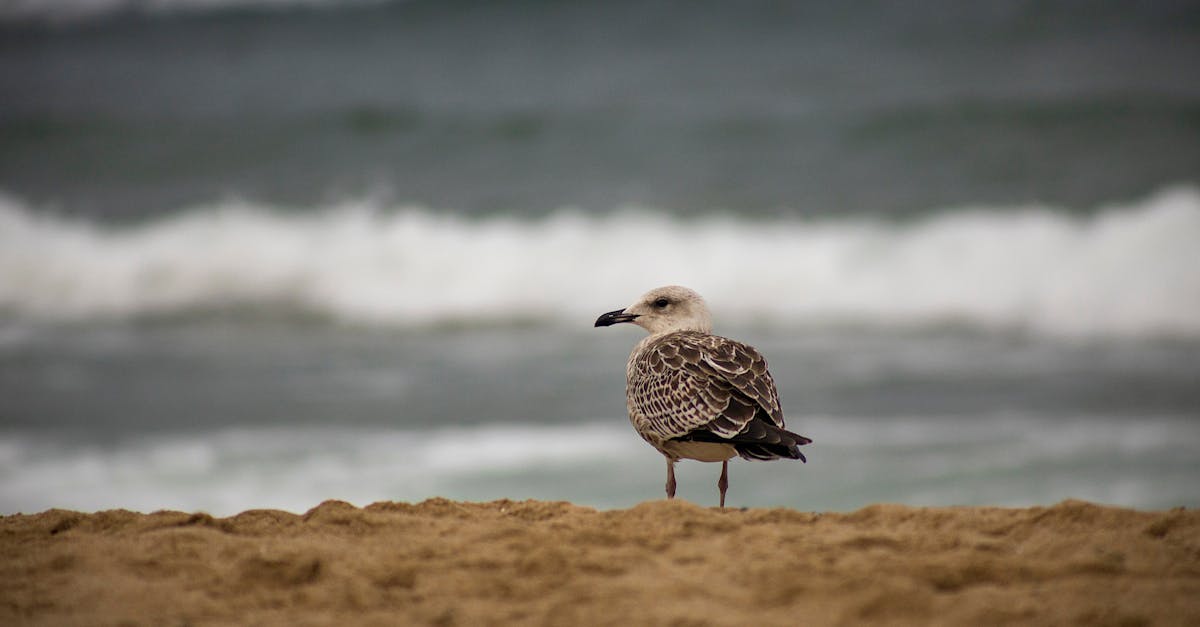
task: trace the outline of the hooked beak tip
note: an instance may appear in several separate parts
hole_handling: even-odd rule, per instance
[[[631,322],[639,316],[635,314],[626,313],[623,309],[609,312],[602,314],[595,322],[595,327],[605,327],[620,323]]]

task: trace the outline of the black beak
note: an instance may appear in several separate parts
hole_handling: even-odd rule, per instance
[[[594,327],[600,327],[609,326],[620,323],[630,322],[637,318],[638,314],[630,314],[621,309],[602,314],[596,321]]]

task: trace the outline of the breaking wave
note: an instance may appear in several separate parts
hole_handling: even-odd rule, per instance
[[[0,315],[11,320],[85,322],[237,311],[287,313],[371,325],[490,324],[534,320],[586,326],[598,311],[628,302],[645,288],[668,283],[686,284],[706,295],[719,323],[916,325],[957,324],[990,329],[1022,329],[1057,335],[1148,337],[1200,335],[1200,189],[1170,188],[1139,202],[1101,208],[1083,217],[1045,206],[961,208],[902,223],[874,219],[746,220],[729,215],[687,220],[647,209],[622,209],[602,216],[566,209],[536,220],[501,217],[473,219],[416,207],[389,207],[361,200],[302,214],[238,201],[196,208],[140,225],[117,226],[55,216],[0,197]]]

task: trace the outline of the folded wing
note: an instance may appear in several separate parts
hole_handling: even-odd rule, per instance
[[[681,440],[732,444],[740,456],[748,459],[805,458],[798,448],[812,440],[786,430],[777,392],[765,360],[754,348],[724,337],[686,331],[666,335],[647,346],[631,366],[629,374],[630,403],[639,431],[662,440]]]

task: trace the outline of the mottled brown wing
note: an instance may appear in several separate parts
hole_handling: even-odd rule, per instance
[[[776,426],[783,427],[783,417],[774,383],[767,369],[766,361],[754,348],[726,338],[693,332],[680,332],[667,335],[646,347],[631,369],[629,385],[631,407],[644,418],[644,427],[664,439],[679,438],[700,429],[706,430],[724,438],[732,438],[747,427],[757,414],[765,414]]]

